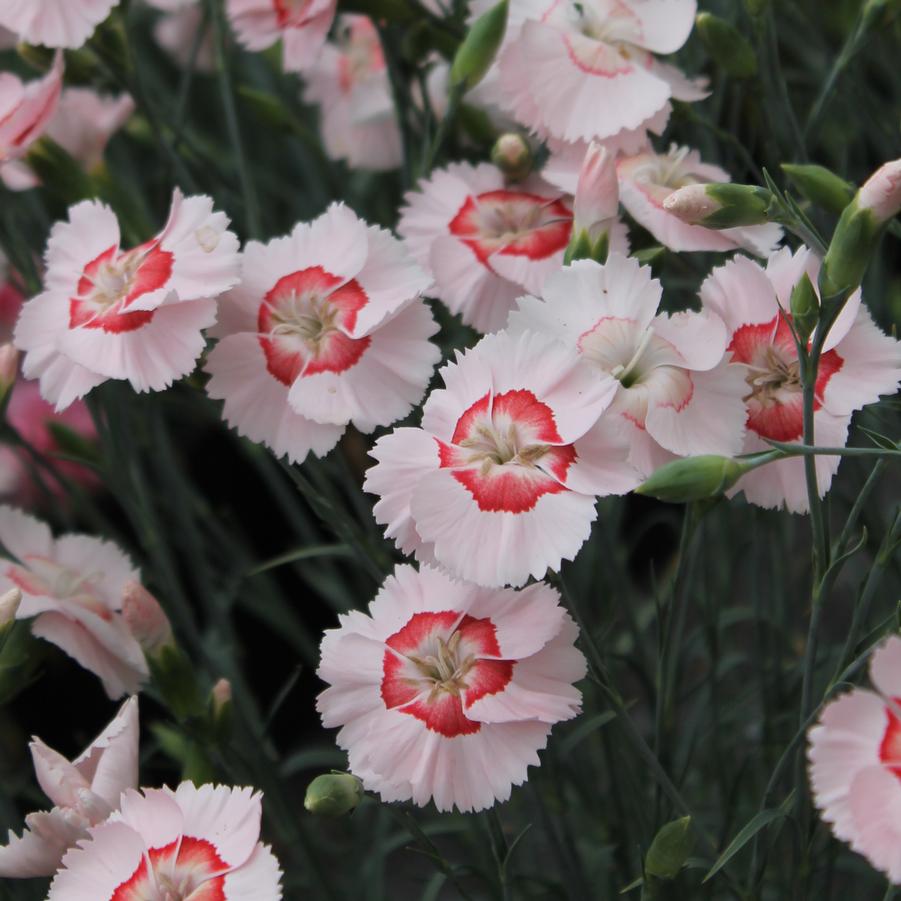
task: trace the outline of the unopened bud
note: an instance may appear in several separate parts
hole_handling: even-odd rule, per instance
[[[362,783],[357,777],[349,773],[334,771],[332,773],[319,775],[309,785],[305,796],[304,807],[309,812],[317,815],[337,817],[354,810],[362,799],[364,794]]]
[[[572,235],[564,256],[565,266],[577,259],[591,259],[601,263],[606,261],[609,248],[609,234],[618,214],[619,204],[619,194],[614,157],[607,148],[596,142],[592,142],[587,151],[581,168],[574,199],[574,215]]]
[[[745,78],[753,76],[757,71],[757,59],[752,45],[735,27],[723,19],[708,12],[702,12],[696,16],[697,31],[709,55],[724,72],[737,78]]]
[[[847,293],[856,288],[862,280],[883,228],[901,209],[901,160],[896,160],[885,164],[870,177],[843,211],[824,259],[821,277],[821,288],[824,299],[829,299],[843,292]]]
[[[825,210],[836,214],[841,213],[852,199],[855,192],[854,186],[823,166],[808,164],[794,164],[784,163],[780,166],[792,183],[802,195],[806,199]]]
[[[527,140],[520,134],[512,132],[500,135],[495,142],[491,151],[491,160],[509,179],[518,180],[526,177],[531,170],[533,162],[533,155]]]
[[[18,375],[19,352],[11,343],[0,345],[0,409],[13,388]]]
[[[23,42],[16,45],[16,51],[20,58],[30,66],[40,72],[45,73],[49,72],[53,64],[55,54],[53,50],[45,47],[28,44]]]
[[[744,473],[750,470],[753,466],[731,458],[714,455],[703,455],[676,460],[666,464],[658,469],[636,489],[636,493],[672,503],[683,503],[715,497],[732,487]]]
[[[693,850],[695,842],[690,817],[686,816],[665,824],[657,833],[647,853],[645,861],[645,872],[650,876],[660,879],[671,880],[676,878]]]
[[[456,53],[450,72],[449,83],[451,87],[469,91],[480,82],[492,64],[504,37],[507,21],[509,0],[501,0],[473,23]]]
[[[19,588],[14,588],[0,595],[0,629],[4,629],[13,623],[16,617],[22,598],[22,594]]]
[[[819,300],[809,277],[805,272],[792,291],[790,299],[790,308],[793,324],[801,342],[805,344],[816,327],[819,320],[820,310]]]
[[[225,705],[231,703],[232,697],[232,687],[230,681],[225,678],[221,678],[215,684],[211,692],[211,700],[214,712],[221,711]]]
[[[124,588],[122,614],[129,630],[148,657],[157,657],[163,649],[175,645],[171,625],[165,613],[156,598],[139,583],[131,580]]]
[[[721,229],[762,224],[768,221],[767,211],[773,197],[768,190],[756,186],[726,183],[709,183],[684,186],[668,196],[663,203],[665,210],[688,224],[699,225],[709,228]]]

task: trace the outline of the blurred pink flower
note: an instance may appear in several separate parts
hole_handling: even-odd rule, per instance
[[[626,462],[627,447],[616,435],[611,417],[602,415],[612,402],[619,384],[611,376],[600,376],[583,363],[577,351],[548,336],[529,331],[514,335],[503,332],[487,336],[440,371],[446,388],[432,391],[424,405],[421,428],[399,428],[377,441],[371,454],[378,462],[367,471],[364,489],[380,497],[374,508],[376,519],[404,553],[414,553],[423,561],[439,563],[453,575],[485,586],[522,585],[531,577],[542,578],[548,568],[557,569],[563,559],[572,559],[589,535],[597,496],[626,493],[639,483],[637,472]]]
[[[418,190],[407,193],[397,228],[412,254],[435,278],[434,294],[466,323],[484,334],[503,328],[516,298],[525,292],[540,292],[547,276],[561,266],[573,226],[570,202],[537,176],[508,186],[501,171],[489,164],[454,163],[419,182]],[[616,245],[621,249],[626,236],[622,232]]]
[[[75,49],[81,47],[93,33],[96,27],[106,19],[112,9],[119,4],[119,0],[4,0],[0,6],[0,24],[18,35],[20,42],[58,48]]]
[[[161,17],[154,27],[154,36],[161,47],[169,53],[178,65],[186,68],[191,63],[198,32],[202,25],[204,16],[202,7],[194,0],[189,0],[179,6],[164,7],[160,2],[153,3],[163,9],[172,9],[169,13]],[[208,24],[193,59],[195,68],[201,72],[210,73],[215,70],[215,50],[210,28]]]
[[[53,226],[46,253],[45,291],[25,304],[15,330],[16,345],[26,352],[23,369],[27,378],[40,378],[42,396],[61,410],[109,378],[128,380],[136,391],[161,390],[192,370],[205,345],[203,330],[216,320],[216,296],[236,284],[239,273],[239,249],[237,237],[227,230],[229,218],[213,209],[212,199],[202,196],[184,198],[176,188],[168,224],[158,236],[128,252],[121,249],[119,224],[110,207],[88,200],[70,208],[68,221]]]
[[[901,638],[894,635],[873,652],[870,661],[870,679],[876,691],[854,688],[826,706],[817,725],[810,729],[808,754],[814,802],[836,836],[868,859],[872,865],[886,873],[893,884],[901,883],[901,706]]]
[[[177,789],[126,791],[121,797],[119,809],[105,823],[90,829],[90,837],[68,852],[51,886],[47,901],[98,901],[102,899],[186,898],[225,901],[279,901],[281,897],[281,870],[269,847],[260,843],[261,797],[248,788],[192,784],[184,781]]]
[[[573,686],[587,673],[583,656],[573,645],[579,631],[559,602],[558,592],[541,582],[521,591],[480,588],[454,580],[432,567],[401,566],[387,579],[366,614],[358,612],[340,616],[340,628],[325,631],[318,674],[329,686],[316,701],[325,727],[341,727],[336,740],[348,752],[350,770],[386,802],[412,800],[422,807],[433,799],[438,810],[477,811],[509,798],[512,786],[524,783],[529,765],[539,766],[538,751],[545,747],[552,724],[578,715],[582,694]]]
[[[138,785],[139,722],[137,697],[131,697],[123,704],[113,720],[78,758],[70,762],[38,739],[33,740],[30,747],[39,784],[54,806],[50,811],[31,813],[25,819],[26,829],[20,838],[10,832],[7,845],[0,848],[0,876],[7,878],[51,877],[56,871],[66,851],[88,835],[88,828],[107,818],[118,806],[121,793]]]
[[[715,314],[686,311],[670,315],[657,312],[662,296],[661,284],[637,260],[612,253],[604,266],[589,260],[579,260],[547,279],[542,297],[523,297],[509,319],[510,332],[530,331],[556,337],[575,350],[605,380],[612,376],[619,386],[608,416],[614,416],[630,448],[629,461],[645,476],[677,455],[716,454],[731,456],[742,450],[746,415],[743,398],[747,388],[743,372],[730,365],[726,350],[729,338],[723,321]]]
[[[289,72],[306,70],[316,62],[335,17],[336,0],[227,0],[226,5],[227,14],[241,44],[251,51],[265,50],[281,40],[283,47],[283,69]]]
[[[67,534],[55,539],[45,524],[15,508],[0,505],[0,545],[19,562],[0,559],[0,593],[12,587],[19,587],[24,595],[16,617],[21,620],[34,618],[31,633],[58,646],[82,666],[99,677],[107,694],[112,698],[138,691],[149,673],[142,649],[128,629],[120,613],[124,587],[138,576],[127,556],[112,543],[87,535]]]
[[[659,61],[654,54],[672,54],[684,44],[693,26],[697,0],[590,0],[581,4],[556,0],[512,0],[505,42],[498,58],[501,91],[507,105],[520,122],[546,136],[568,141],[614,138],[619,132],[640,129],[673,99],[687,101],[701,99],[706,93],[701,83],[687,79],[677,68]]]
[[[63,66],[63,55],[57,51],[50,71],[43,78],[24,83],[12,73],[0,71],[0,172],[9,162],[24,156],[33,142],[41,136],[57,109],[62,88]]]
[[[774,223],[726,229],[713,229],[687,224],[664,208],[665,199],[676,190],[687,185],[730,181],[728,174],[718,166],[702,162],[697,151],[673,145],[667,153],[657,153],[650,148],[633,156],[620,158],[617,164],[621,202],[632,217],[666,247],[677,252],[692,251],[730,251],[741,247],[763,258],[777,248],[782,236],[782,228]]]
[[[421,399],[441,352],[429,339],[438,328],[421,296],[431,281],[393,236],[367,224],[342,204],[334,204],[314,222],[298,224],[290,235],[264,244],[249,242],[243,254],[243,282],[223,298],[219,324],[212,334],[221,339],[208,358],[206,369],[212,377],[206,387],[211,397],[225,400],[224,417],[246,437],[266,443],[275,453],[299,462],[311,451],[321,457],[333,447],[349,422],[365,433],[403,417]]]
[[[700,288],[703,308],[720,316],[727,326],[731,364],[744,374],[746,385],[747,428],[743,452],[748,453],[771,449],[764,439],[800,444],[803,433],[803,402],[797,351],[784,311],[790,309],[791,291],[806,272],[816,287],[821,261],[804,247],[794,253],[785,247],[770,257],[766,268],[741,255],[714,270]],[[883,333],[874,323],[857,290],[850,299],[827,336],[818,369],[814,419],[814,442],[821,447],[844,447],[853,412],[877,401],[880,395],[896,393],[901,372],[901,343]],[[731,493],[743,491],[750,502],[766,508],[786,507],[790,512],[808,512],[803,459],[796,457],[770,463],[743,476]],[[815,459],[820,496],[826,493],[842,458],[818,455]]]
[[[56,111],[50,120],[44,133],[64,149],[90,173],[102,163],[105,149],[110,138],[128,120],[134,109],[134,101],[128,96],[106,97],[88,88],[68,88],[63,90]],[[40,182],[25,161],[18,161],[0,168],[0,176],[10,190],[23,190],[36,186]]]
[[[327,43],[315,64],[305,75],[304,100],[320,105],[321,133],[326,152],[333,159],[345,160],[349,166],[355,169],[382,171],[398,168],[402,161],[401,136],[384,58],[378,34],[372,22],[366,16],[346,15],[339,18],[335,40]]]

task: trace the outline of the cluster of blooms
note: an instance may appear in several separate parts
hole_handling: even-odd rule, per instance
[[[137,697],[130,697],[112,721],[79,757],[71,762],[36,738],[30,745],[38,782],[55,807],[29,814],[21,838],[11,832],[6,847],[0,847],[0,877],[17,878],[54,876],[47,901],[111,901],[128,898],[216,898],[225,901],[280,901],[281,870],[269,847],[260,842],[261,797],[250,789],[183,783],[174,790],[138,789],[139,726]]]

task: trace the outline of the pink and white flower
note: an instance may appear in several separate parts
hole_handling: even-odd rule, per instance
[[[55,806],[51,810],[32,813],[25,817],[26,828],[20,838],[10,831],[6,846],[0,847],[0,878],[25,878],[53,876],[65,853],[80,840],[88,837],[88,829],[107,818],[118,806],[121,793],[138,785],[139,734],[138,701],[133,696],[122,705],[115,717],[82,754],[71,762],[37,738],[32,741],[30,748],[38,781],[43,791]]]
[[[633,156],[620,158],[617,164],[621,202],[631,216],[662,244],[673,251],[730,251],[741,247],[763,258],[777,248],[782,236],[782,228],[774,223],[717,230],[686,223],[665,209],[663,203],[669,195],[679,188],[689,185],[730,181],[729,175],[720,167],[702,162],[697,151],[673,145],[667,153],[657,153],[650,148]]]
[[[340,617],[340,628],[326,631],[321,648],[320,677],[330,685],[316,701],[325,727],[341,727],[336,740],[348,753],[350,770],[386,802],[412,800],[422,807],[432,799],[439,810],[477,811],[509,798],[512,786],[524,783],[529,765],[539,765],[538,751],[545,747],[552,725],[578,714],[582,695],[574,686],[586,673],[585,657],[573,646],[579,632],[554,589],[541,582],[522,590],[486,589],[455,581],[432,567],[400,565],[386,581],[366,614],[357,611]]]
[[[415,553],[422,561],[439,563],[453,575],[489,587],[524,584],[530,576],[541,579],[549,568],[558,569],[563,559],[573,559],[590,532],[597,496],[626,493],[640,481],[634,469],[626,462],[627,450],[604,412],[612,402],[619,383],[584,366],[578,353],[551,337],[527,331],[515,336],[503,332],[487,336],[440,370],[446,388],[433,391],[424,405],[421,428],[399,428],[379,440],[371,453],[378,463],[367,471],[363,489],[380,497],[374,508],[376,519],[404,553]]]
[[[874,690],[855,688],[826,706],[817,725],[810,730],[808,754],[813,798],[825,821],[830,824],[835,835],[869,860],[872,865],[887,874],[892,883],[901,883],[901,638],[894,635],[873,652],[870,662],[870,679]]]
[[[797,351],[789,325],[790,293],[806,271],[815,287],[821,261],[804,247],[793,255],[786,247],[770,257],[766,268],[740,255],[713,271],[701,287],[702,307],[720,316],[726,324],[733,366],[745,374],[747,423],[744,453],[771,449],[764,439],[801,444],[803,435],[803,402]],[[814,444],[825,447],[845,446],[853,412],[877,401],[880,395],[896,393],[901,375],[901,343],[883,333],[873,321],[858,292],[853,295],[828,334],[819,364],[815,393]],[[808,506],[803,461],[799,456],[770,463],[743,476],[732,492],[743,491],[750,502],[766,508],[784,507],[793,512],[807,512]],[[815,459],[820,497],[828,490],[841,458],[817,455]]]
[[[510,318],[509,330],[515,333],[530,331],[553,336],[574,350],[606,384],[612,376],[618,387],[607,417],[613,416],[630,447],[629,460],[644,476],[675,457],[702,454],[736,455],[742,449],[746,414],[743,398],[747,387],[741,370],[729,365],[727,329],[716,314],[691,312],[657,313],[663,291],[648,267],[614,252],[603,266],[590,260],[579,260],[548,278],[542,297],[522,297]]]
[[[31,633],[56,645],[82,666],[99,677],[107,694],[112,698],[137,692],[148,676],[148,668],[141,648],[128,629],[120,613],[124,587],[139,576],[129,558],[112,543],[88,535],[66,534],[55,539],[45,524],[15,508],[0,505],[0,545],[13,557],[0,561],[0,593],[17,586],[24,595],[16,617],[21,620],[33,618]]]
[[[56,111],[48,124],[44,134],[68,152],[86,171],[91,172],[102,164],[105,148],[112,135],[121,128],[130,117],[136,106],[130,96],[106,97],[89,88],[68,88],[63,90]],[[25,161],[15,161],[0,168],[0,175],[7,187],[13,190],[24,190],[38,185],[39,181]]]
[[[93,33],[96,27],[107,18],[113,8],[118,6],[119,0],[3,0],[0,10],[0,25],[17,34],[21,42],[57,48],[75,49],[81,47]]]
[[[109,206],[88,200],[70,208],[68,221],[55,224],[47,246],[45,291],[25,304],[15,331],[16,345],[26,353],[23,370],[27,378],[40,378],[42,396],[61,410],[109,378],[129,381],[136,391],[162,390],[192,370],[205,345],[203,330],[216,322],[216,296],[235,285],[239,275],[238,239],[227,229],[228,217],[214,210],[211,198],[201,196],[185,198],[176,188],[168,223],[159,235],[135,249],[122,250],[119,223]]]
[[[251,51],[265,50],[281,40],[283,47],[283,67],[286,72],[297,72],[307,70],[314,64],[322,49],[335,17],[336,0],[227,0],[226,7],[227,14],[241,44]]]
[[[512,0],[507,37],[498,58],[502,91],[516,119],[546,136],[568,141],[612,138],[620,132],[644,128],[672,99],[692,101],[707,95],[701,83],[689,80],[677,68],[659,61],[655,54],[673,54],[687,39],[694,22],[697,0]]]
[[[44,77],[25,84],[17,76],[8,72],[0,72],[0,173],[11,162],[25,155],[31,145],[41,136],[57,109],[62,88],[63,68],[63,56],[59,52],[55,55],[51,69]]]
[[[419,190],[407,193],[397,228],[412,254],[435,278],[434,294],[467,324],[485,334],[503,327],[516,298],[526,291],[541,292],[546,276],[560,268],[572,229],[571,202],[536,176],[508,187],[502,172],[490,164],[453,163],[419,183]],[[626,239],[623,229],[614,231],[620,250]]]
[[[305,75],[304,100],[320,106],[321,134],[329,158],[346,161],[351,168],[375,171],[398,169],[403,159],[401,136],[383,52],[377,30],[367,16],[345,15],[339,18],[334,40],[327,43],[315,64]]]
[[[224,418],[246,437],[266,443],[275,453],[299,462],[311,451],[320,457],[331,450],[349,422],[365,433],[403,417],[420,401],[441,353],[429,339],[438,328],[420,295],[429,287],[430,279],[389,232],[368,225],[345,206],[336,203],[314,222],[299,224],[290,235],[264,244],[250,242],[244,251],[242,284],[223,299],[220,324],[214,334],[221,339],[209,356],[206,368],[212,377],[206,389],[212,398],[225,400]]]
[[[126,791],[121,797],[119,809],[105,822],[92,828],[89,836],[64,856],[63,865],[51,884],[48,901],[137,901],[141,899],[188,899],[198,901],[281,901],[281,868],[268,846],[260,842],[261,797],[250,789],[183,783],[176,789]]]

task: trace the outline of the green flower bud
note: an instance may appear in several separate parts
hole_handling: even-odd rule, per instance
[[[331,773],[318,776],[309,784],[305,797],[304,806],[309,813],[324,816],[335,817],[343,815],[355,809],[362,799],[364,794],[362,783],[358,778],[349,773],[333,771]]]
[[[46,74],[52,67],[55,53],[52,49],[23,43],[16,45],[16,51],[21,59],[33,68],[42,73]]]
[[[768,190],[757,186],[727,183],[692,184],[678,189],[665,199],[663,205],[666,210],[688,224],[699,225],[709,228],[721,229],[762,224],[768,221],[768,210],[773,197]]]
[[[526,177],[531,170],[533,162],[533,155],[527,140],[520,134],[512,132],[503,134],[495,141],[491,151],[491,160],[507,177],[513,180],[519,180]]]
[[[792,290],[790,301],[790,309],[794,326],[801,341],[805,344],[816,327],[820,314],[820,305],[814,288],[806,271]]]
[[[854,186],[826,168],[818,165],[782,163],[781,168],[804,198],[825,210],[840,214],[852,199],[855,192]]]
[[[764,14],[769,6],[770,0],[745,0],[745,6],[750,16],[754,18],[758,18]]]
[[[501,44],[506,28],[509,0],[501,0],[474,22],[455,55],[451,69],[449,83],[452,89],[470,90],[480,82],[490,67]]]
[[[749,41],[732,25],[719,17],[707,12],[701,12],[696,18],[697,31],[709,55],[719,67],[729,75],[738,78],[749,78],[757,73],[757,61],[755,52]]]
[[[573,233],[564,255],[564,265],[568,265],[575,260],[590,259],[602,264],[606,262],[609,251],[609,231],[603,231],[593,239],[587,230],[583,229]]]
[[[718,496],[733,486],[743,474],[752,469],[754,465],[726,457],[714,455],[702,455],[677,460],[664,465],[658,469],[636,489],[636,493],[672,503],[684,503]]]
[[[691,818],[687,816],[665,824],[657,833],[647,853],[645,860],[645,871],[648,876],[669,880],[675,879],[694,848],[695,840],[691,825]]]

